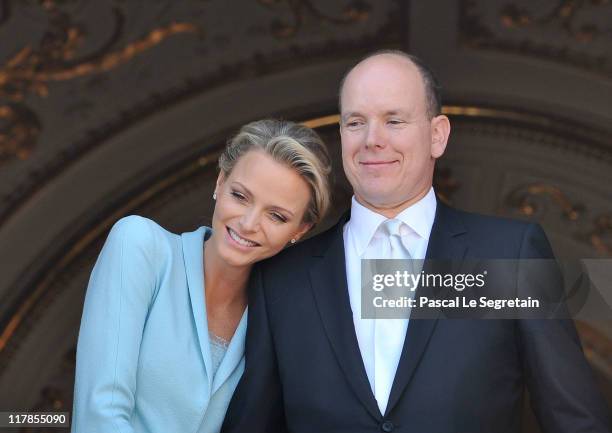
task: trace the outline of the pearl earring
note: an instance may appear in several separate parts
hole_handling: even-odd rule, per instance
[[[212,198],[213,196],[213,200],[216,200],[217,196],[216,192],[214,192]]]
[[[296,243],[296,239],[294,238],[293,238],[290,240],[291,244],[295,244]]]

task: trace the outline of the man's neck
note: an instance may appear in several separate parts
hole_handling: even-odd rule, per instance
[[[368,202],[355,193],[355,198],[358,203],[372,211],[381,215],[389,219],[393,219],[403,211],[423,199],[428,193],[432,186],[430,185],[416,195],[404,201],[387,205],[385,204],[375,205]]]

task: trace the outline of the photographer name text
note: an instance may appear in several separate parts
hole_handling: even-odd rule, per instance
[[[377,308],[479,308],[491,308],[497,310],[508,308],[540,308],[540,301],[530,297],[526,298],[500,299],[491,299],[483,296],[478,299],[470,299],[459,296],[447,299],[434,299],[423,296],[416,299],[404,296],[393,299],[386,299],[381,296],[373,297],[373,305]]]

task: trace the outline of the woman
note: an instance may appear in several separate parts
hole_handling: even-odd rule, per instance
[[[329,204],[328,176],[330,161],[323,143],[313,130],[290,122],[264,120],[245,125],[229,143],[219,161],[220,171],[213,197],[216,201],[211,228],[205,227],[179,236],[166,231],[151,220],[135,216],[123,218],[112,229],[92,273],[86,296],[78,343],[72,433],[157,433],[219,432],[229,402],[244,369],[244,346],[247,318],[247,282],[254,263],[278,253],[289,243],[294,243],[322,218]]]

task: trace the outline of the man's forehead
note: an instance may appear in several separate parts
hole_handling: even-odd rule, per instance
[[[370,89],[376,92],[387,89],[394,92],[399,90],[401,92],[402,88],[410,93],[419,92],[418,88],[423,89],[422,79],[417,67],[409,60],[393,54],[383,54],[367,59],[358,64],[350,71],[345,80],[342,87],[340,97],[344,99],[348,91],[353,96],[366,92]]]
[[[385,65],[389,66],[394,65],[412,70],[416,69],[414,62],[408,58],[397,54],[389,53],[385,53],[372,56],[363,60],[354,67],[354,70],[365,67],[369,66],[378,65]]]
[[[345,83],[355,80],[366,79],[372,75],[379,76],[379,75],[398,78],[403,77],[412,80],[416,78],[420,80],[420,74],[415,64],[410,60],[394,54],[382,54],[364,60],[355,66],[349,73],[346,78]]]

